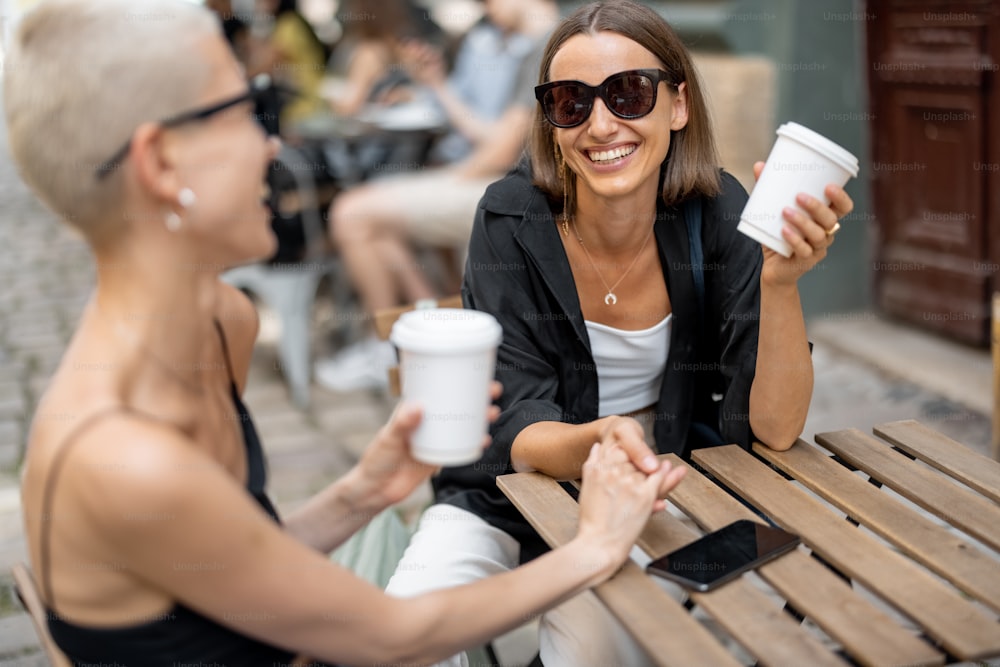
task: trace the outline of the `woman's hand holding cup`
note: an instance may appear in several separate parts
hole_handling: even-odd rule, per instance
[[[858,158],[829,139],[797,123],[790,122],[782,125],[775,131],[778,136],[765,163],[759,162],[754,165],[755,185],[741,214],[737,230],[762,243],[764,250],[763,284],[791,286],[824,257],[839,227],[838,219],[851,212],[853,203],[842,187],[859,173]]]
[[[789,206],[782,210],[782,217],[787,224],[782,231],[782,238],[792,247],[793,255],[787,258],[764,245],[764,279],[775,284],[793,284],[826,256],[828,248],[833,244],[836,232],[840,229],[839,219],[849,214],[853,209],[853,201],[842,186],[831,183],[824,189],[824,194],[830,201],[830,206],[806,193],[798,193],[794,199],[801,211]],[[755,179],[759,180],[765,164],[762,160],[753,165]]]
[[[363,487],[383,498],[377,505],[387,506],[400,502],[438,470],[439,466],[422,462],[412,455],[412,437],[424,416],[420,406],[412,402],[402,401],[396,408],[387,423],[380,429],[360,460],[356,469],[361,476]],[[490,385],[490,402],[498,400],[502,392],[502,385],[494,380]],[[499,417],[500,407],[491,404],[487,408],[487,418],[490,424]],[[487,434],[478,445],[483,451],[489,446],[491,439]]]

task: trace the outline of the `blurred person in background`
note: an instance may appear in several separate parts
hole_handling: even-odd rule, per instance
[[[217,14],[222,24],[223,32],[227,40],[230,44],[238,61],[246,67],[249,58],[250,38],[250,22],[252,22],[252,15],[242,16],[237,15],[232,0],[206,0],[205,6]]]
[[[365,104],[400,100],[389,95],[397,86],[405,86],[409,81],[404,60],[404,43],[415,40],[443,48],[446,36],[427,13],[419,8],[410,0],[383,0],[377,4],[367,0],[344,0],[336,14],[344,31],[328,64],[328,74],[339,78],[339,84],[331,104],[336,112],[343,115],[356,115]]]
[[[277,112],[282,135],[294,135],[296,124],[327,111],[326,104],[319,95],[330,50],[319,38],[311,25],[299,11],[297,0],[257,0],[254,25],[251,29],[253,40],[248,54],[247,69],[251,77],[263,73],[270,74],[277,85],[286,87],[290,91],[271,113]]]
[[[248,298],[219,280],[222,270],[266,256],[275,246],[262,196],[265,171],[279,148],[254,119],[253,95],[211,12],[181,0],[46,0],[24,17],[8,52],[3,95],[11,150],[22,177],[45,204],[82,234],[96,258],[97,285],[33,418],[20,483],[26,541],[52,638],[74,664],[162,667],[190,664],[255,667],[291,664],[296,653],[345,664],[426,664],[495,636],[615,573],[661,498],[682,478],[685,469],[664,465],[648,476],[635,470],[620,447],[595,445],[584,475],[579,530],[572,542],[516,572],[468,586],[405,600],[393,598],[330,561],[327,554],[389,505],[406,497],[436,470],[410,457],[410,437],[422,418],[418,406],[401,403],[355,467],[281,521],[266,492],[266,467],[260,440],[242,398],[259,320]]]
[[[449,77],[441,52],[423,43],[407,43],[404,61],[412,78],[429,89],[446,113],[454,129],[435,146],[432,158],[444,166],[373,181],[341,194],[331,206],[330,230],[366,314],[440,294],[414,254],[415,245],[456,250],[464,256],[476,207],[487,185],[511,168],[522,151],[531,125],[534,105],[533,89],[545,40],[558,19],[558,9],[554,0],[485,0],[486,21],[472,27],[457,55],[454,69]],[[360,341],[315,364],[315,376],[320,385],[336,391],[386,387],[386,369],[396,362],[393,347],[370,331]]]

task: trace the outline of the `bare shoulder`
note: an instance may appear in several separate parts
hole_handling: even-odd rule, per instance
[[[84,525],[94,532],[117,532],[129,525],[127,519],[137,514],[154,512],[170,504],[174,496],[182,492],[178,483],[185,470],[196,464],[220,467],[199,451],[191,440],[171,425],[118,408],[97,409],[85,416],[74,417],[68,424],[43,426],[33,434],[22,480],[22,492],[27,520],[53,510],[42,506],[51,489],[58,489],[53,507],[65,509],[71,507],[77,519],[75,531]]]
[[[218,284],[215,316],[222,328],[230,355],[229,361],[233,366],[233,374],[241,393],[244,388],[254,344],[259,330],[259,316],[253,303],[247,295],[240,290],[219,280]]]
[[[217,285],[217,305],[215,315],[229,337],[234,339],[233,343],[240,339],[252,345],[256,338],[259,326],[259,317],[255,306],[249,297],[241,290],[220,280]]]
[[[71,530],[94,548],[117,554],[129,562],[137,574],[150,575],[149,568],[156,569],[160,560],[183,554],[186,540],[192,540],[195,544],[223,540],[230,544],[247,545],[247,532],[277,536],[281,533],[247,494],[244,486],[181,431],[169,424],[136,415],[124,415],[103,421],[82,434],[62,466],[59,494],[61,498],[53,507],[61,512],[70,507],[79,518]]]
[[[195,442],[173,425],[148,417],[121,411],[100,420],[76,438],[73,452],[61,452],[54,455],[71,457],[65,464],[64,483],[72,489],[71,494],[105,528],[114,529],[122,524],[118,520],[136,513],[150,512],[171,506],[183,499],[193,473],[210,469],[223,476],[227,474],[221,466],[199,450]]]

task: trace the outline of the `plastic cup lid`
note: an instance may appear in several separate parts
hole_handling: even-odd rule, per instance
[[[841,167],[853,177],[857,177],[859,169],[859,162],[857,157],[839,145],[824,136],[797,123],[787,121],[776,130],[777,134],[796,141],[810,148],[823,155]]]
[[[394,324],[390,336],[390,341],[399,348],[410,351],[433,354],[448,354],[469,352],[498,346],[502,338],[502,327],[492,315],[479,311],[463,309],[434,308],[409,311],[401,315]]]

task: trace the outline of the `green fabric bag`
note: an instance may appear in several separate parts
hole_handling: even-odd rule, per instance
[[[396,511],[390,509],[380,513],[331,554],[331,559],[379,588],[384,589],[402,557],[411,537],[411,531],[404,524]]]

